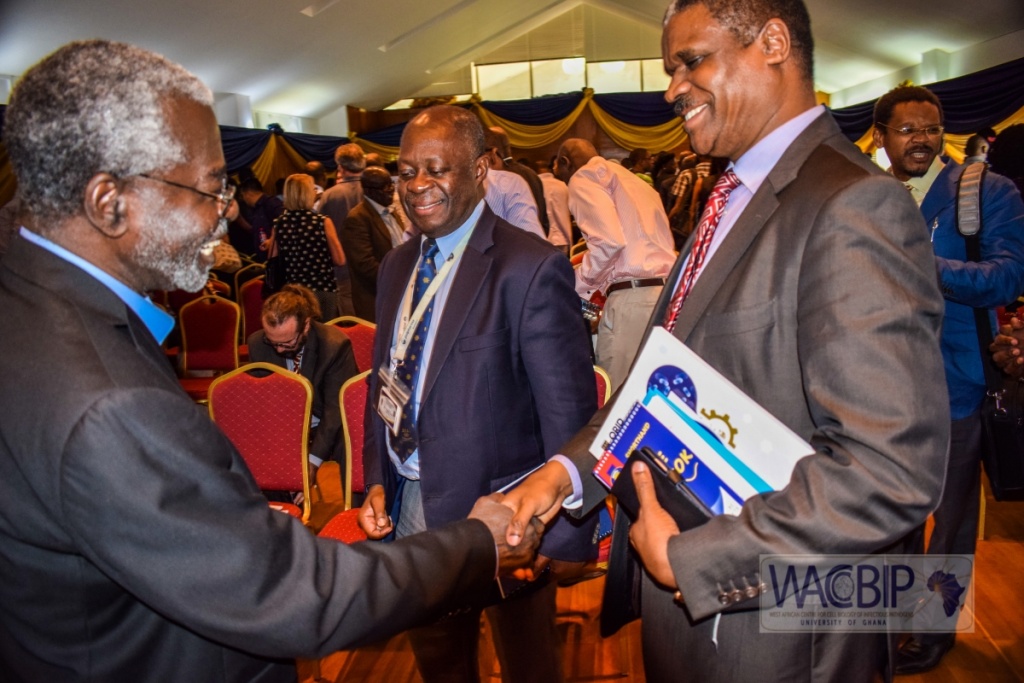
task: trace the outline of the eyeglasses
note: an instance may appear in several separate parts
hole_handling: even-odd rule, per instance
[[[286,342],[271,342],[265,335],[263,338],[263,343],[273,348],[278,349],[280,348],[285,349],[290,349],[296,347],[300,341],[304,331],[299,331],[294,338]]]
[[[944,131],[944,127],[940,125],[936,125],[924,127],[915,127],[905,126],[898,128],[879,123],[878,125],[893,131],[896,134],[902,137],[911,137],[923,133],[930,137],[936,137],[942,135]]]
[[[237,188],[235,185],[228,183],[226,179],[222,180],[222,187],[220,192],[214,193],[208,192],[183,184],[146,174],[138,174],[136,176],[163,183],[167,185],[187,190],[199,195],[215,200],[221,204],[218,218],[225,217],[236,192]]]

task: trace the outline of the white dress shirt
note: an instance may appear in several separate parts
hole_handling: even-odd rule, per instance
[[[595,289],[605,290],[608,285],[624,280],[665,276],[670,272],[676,256],[667,217],[658,192],[622,166],[595,156],[574,173],[568,184],[569,206],[588,245],[588,250],[576,272],[576,290],[581,297],[588,298]]]
[[[539,176],[542,182],[550,229],[548,239],[554,246],[569,246],[571,242],[572,228],[569,206],[569,195],[567,185],[550,173],[540,173]]]

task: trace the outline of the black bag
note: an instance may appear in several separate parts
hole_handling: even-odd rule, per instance
[[[982,435],[982,460],[996,501],[1024,500],[1024,382],[1004,375],[994,366],[988,350],[993,340],[988,310],[975,308],[974,313],[986,384],[986,396],[981,407]],[[982,162],[966,167],[959,181],[957,204],[957,228],[966,241],[968,261],[980,261],[980,247],[978,235],[981,228],[980,193],[985,166]]]
[[[262,293],[264,299],[277,292],[286,284],[285,279],[285,265],[283,257],[278,253],[267,258]]]
[[[982,409],[983,437],[983,462],[996,501],[1024,500],[1024,382],[1014,378],[1004,377],[996,390],[989,386]]]

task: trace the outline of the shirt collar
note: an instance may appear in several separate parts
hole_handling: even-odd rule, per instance
[[[384,212],[390,213],[391,206],[390,205],[386,207],[373,200],[368,196],[364,193],[364,198],[377,212],[379,214],[386,213]]]
[[[485,202],[481,200],[467,220],[455,230],[451,233],[442,237],[436,238],[436,241],[442,262],[450,256],[462,238],[475,226],[483,212]],[[428,239],[424,234],[423,239]]]
[[[159,344],[162,344],[175,325],[174,318],[151,301],[88,261],[22,226],[20,236],[84,271],[106,286],[132,310],[134,311]]]
[[[816,105],[778,127],[755,144],[734,163],[733,169],[745,188],[751,193],[756,193],[762,183],[797,137],[815,120],[824,113],[825,109],[823,105]]]
[[[910,189],[912,195],[919,205],[920,205],[938,176],[944,168],[944,164],[937,154],[927,171],[923,176],[910,178],[903,183]],[[891,166],[889,170],[891,174]]]

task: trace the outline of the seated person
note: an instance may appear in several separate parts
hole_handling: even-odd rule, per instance
[[[311,477],[315,480],[316,469],[325,460],[336,460],[342,457],[344,451],[339,400],[339,391],[344,382],[358,373],[351,342],[339,328],[319,322],[321,312],[314,293],[302,285],[288,284],[264,301],[261,315],[263,328],[248,337],[250,359],[254,362],[267,362],[299,373],[312,382],[313,396],[309,454]]]

